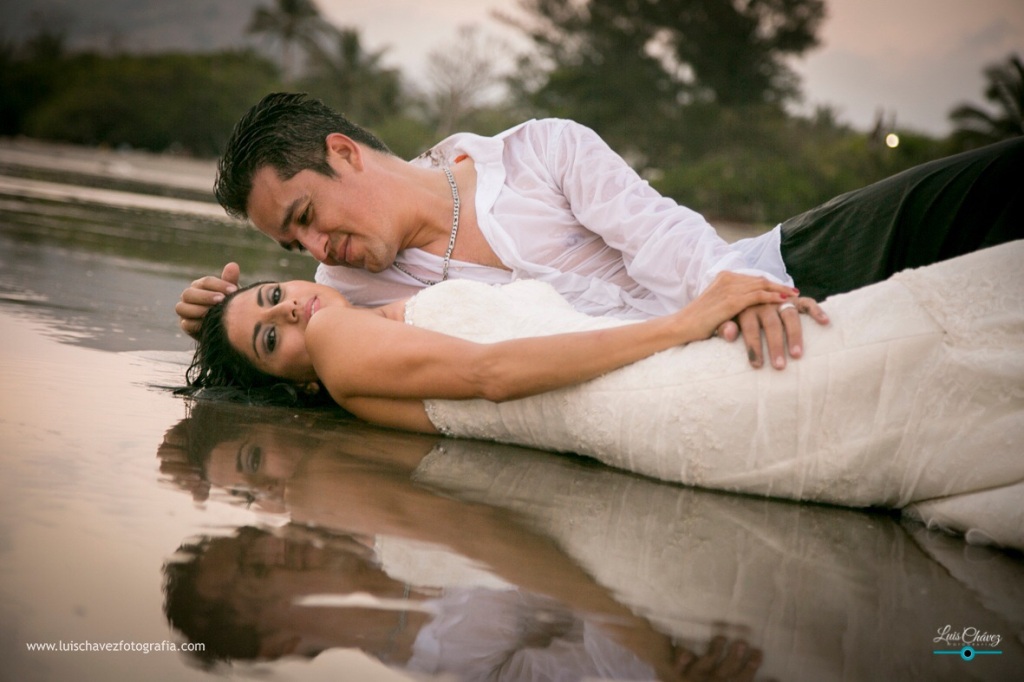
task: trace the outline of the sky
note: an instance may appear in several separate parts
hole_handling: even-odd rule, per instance
[[[821,45],[792,65],[802,77],[805,100],[800,111],[810,111],[819,104],[834,107],[840,120],[862,131],[872,127],[878,111],[883,111],[887,121],[894,116],[897,127],[941,136],[949,132],[948,111],[964,100],[983,105],[984,67],[1015,52],[1024,56],[1024,0],[826,0],[828,15],[820,32]],[[365,46],[370,49],[387,48],[385,61],[412,76],[421,72],[426,55],[454,41],[459,25],[478,25],[484,33],[525,48],[518,34],[491,18],[494,10],[515,11],[514,0],[315,0],[325,16],[338,25],[358,27]]]

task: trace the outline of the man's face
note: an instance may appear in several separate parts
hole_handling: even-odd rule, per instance
[[[362,160],[369,154],[340,134],[328,137],[327,161],[336,174],[332,177],[310,170],[304,170],[287,180],[282,180],[272,167],[266,165],[255,172],[247,209],[250,219],[259,230],[288,249],[304,248],[321,263],[366,269],[371,272],[380,272],[390,266],[401,246],[401,234],[389,224],[385,203],[378,200],[378,193]],[[341,142],[332,145],[332,138],[342,138]]]

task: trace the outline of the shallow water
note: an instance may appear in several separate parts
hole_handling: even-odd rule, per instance
[[[879,514],[726,495],[658,483],[579,460],[516,448],[394,433],[350,422],[334,414],[187,404],[159,386],[178,385],[191,342],[178,331],[172,307],[189,278],[218,270],[227,253],[242,262],[244,279],[311,276],[310,261],[289,257],[262,237],[228,222],[202,197],[213,176],[209,164],[9,142],[0,144],[0,455],[0,678],[16,680],[206,679],[223,675],[274,680],[408,679],[407,670],[443,670],[460,664],[465,680],[500,667],[506,679],[536,679],[544,669],[608,679],[642,679],[683,649],[703,654],[716,634],[763,650],[756,679],[1013,679],[1024,663],[1024,563],[1018,555],[979,547]],[[102,643],[151,647],[151,651],[28,651],[35,642],[83,648]],[[960,650],[964,642],[937,638],[948,625],[948,635],[977,632],[976,658],[932,652]],[[165,650],[191,642],[206,644],[208,658]]]

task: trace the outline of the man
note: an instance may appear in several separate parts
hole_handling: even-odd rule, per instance
[[[316,281],[334,286],[357,304],[374,305],[409,297],[423,287],[448,278],[468,278],[497,283],[530,277],[550,282],[577,310],[634,319],[660,315],[685,306],[722,271],[731,270],[799,285],[816,298],[884,279],[899,269],[946,258],[1024,235],[1016,178],[1024,176],[1024,144],[1013,143],[929,164],[840,198],[790,220],[762,236],[728,246],[700,215],[658,194],[590,129],[566,120],[530,121],[491,138],[467,134],[454,135],[410,163],[394,156],[380,140],[304,94],[270,94],[238,123],[220,163],[215,193],[229,214],[250,219],[258,229],[288,248],[303,248],[321,262]],[[762,366],[766,344],[771,365],[780,369],[802,353],[800,311],[824,325],[828,319],[809,296],[794,304],[763,305],[748,309],[718,330],[728,341],[743,336],[751,364]],[[229,263],[220,276],[197,279],[176,306],[184,330],[195,334],[205,310],[238,282],[238,267]]]

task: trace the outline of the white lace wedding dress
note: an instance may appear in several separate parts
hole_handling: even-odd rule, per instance
[[[589,455],[609,465],[669,481],[733,491],[856,506],[912,507],[912,512],[930,522],[974,534],[977,539],[1021,546],[1024,523],[1024,241],[1018,241],[920,269],[901,272],[888,281],[829,299],[824,305],[833,323],[823,328],[805,318],[805,356],[782,371],[750,368],[741,345],[716,339],[671,349],[584,384],[525,399],[507,402],[430,400],[425,403],[431,422],[444,434]],[[526,280],[496,287],[460,280],[428,288],[407,303],[406,322],[482,343],[623,324],[577,313],[546,284]]]

